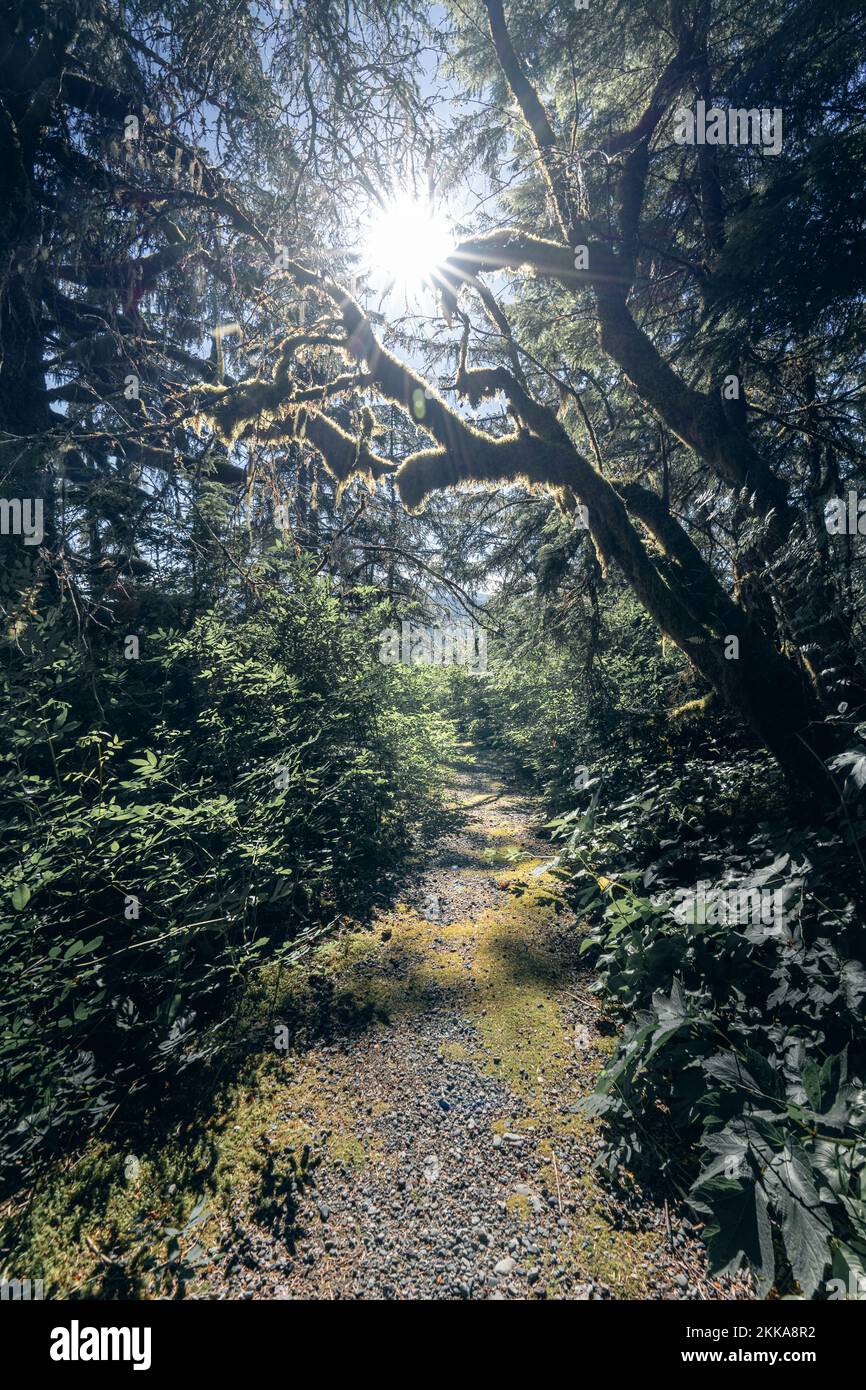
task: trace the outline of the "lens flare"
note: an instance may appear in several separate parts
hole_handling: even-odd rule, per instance
[[[396,200],[381,210],[374,221],[366,241],[366,257],[373,272],[384,277],[396,288],[412,293],[418,292],[431,281],[432,272],[445,260],[454,247],[454,241],[447,221],[432,203],[415,199],[407,195]]]

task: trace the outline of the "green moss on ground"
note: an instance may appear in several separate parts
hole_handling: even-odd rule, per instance
[[[267,1050],[269,1030],[284,1026],[297,1048],[312,1045],[307,1053],[263,1051],[225,1091],[199,1130],[156,1140],[150,1149],[132,1158],[101,1141],[46,1176],[25,1205],[7,1208],[5,1241],[28,1277],[42,1278],[51,1296],[155,1296],[185,1280],[207,1292],[206,1269],[184,1263],[196,1245],[213,1249],[237,1210],[256,1212],[275,1169],[305,1156],[357,1169],[383,1156],[371,1152],[369,1114],[351,1052],[317,1054],[316,1038],[393,1022],[444,998],[476,1028],[478,1046],[444,1041],[440,1053],[451,1060],[467,1061],[506,1084],[517,1100],[516,1113],[493,1127],[499,1132],[543,1129],[541,1190],[567,1205],[572,1227],[544,1257],[542,1276],[558,1265],[576,1277],[601,1279],[619,1297],[639,1297],[646,1292],[643,1256],[652,1238],[616,1229],[607,1220],[593,1174],[565,1175],[556,1164],[556,1141],[587,1140],[593,1123],[550,1104],[551,1094],[565,1085],[575,1057],[567,998],[575,967],[555,931],[558,902],[555,883],[531,861],[500,877],[501,902],[472,918],[447,924],[432,923],[402,903],[380,917],[374,929],[352,928],[291,969],[270,966],[261,972],[245,1003],[243,1026],[260,1029]],[[505,852],[511,862],[524,852],[511,826],[493,827],[481,858],[487,865]],[[194,1229],[179,1238],[181,1265],[166,1264],[173,1241],[202,1200],[205,1212]],[[506,1203],[518,1224],[532,1219],[530,1198],[513,1192]],[[613,1040],[592,1037],[586,1063],[597,1070]],[[461,879],[488,872],[489,868],[461,869]]]

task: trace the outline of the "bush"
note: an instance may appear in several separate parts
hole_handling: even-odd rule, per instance
[[[685,761],[678,774],[665,765],[621,802],[600,800],[597,788],[587,808],[558,818],[552,828],[565,841],[556,871],[569,882],[576,908],[593,922],[582,949],[597,952],[598,990],[625,1030],[587,1108],[607,1121],[606,1163],[659,1172],[684,1194],[702,1223],[712,1266],[717,1272],[748,1265],[763,1296],[774,1286],[810,1297],[822,1293],[831,1274],[848,1290],[866,1271],[866,980],[862,893],[841,840],[767,819],[755,825],[754,787],[773,785],[765,759]],[[776,894],[770,920],[755,920],[756,901],[743,897],[750,890]],[[747,843],[729,836],[753,812]]]
[[[4,904],[2,973],[7,1027],[2,1043],[4,1098],[0,1112],[0,1167],[8,1180],[105,1121],[126,1096],[146,1099],[181,1071],[211,1062],[231,1045],[233,1007],[251,969],[372,902],[409,845],[413,831],[438,805],[439,770],[451,733],[417,674],[378,663],[373,639],[382,619],[375,609],[353,618],[305,568],[284,565],[266,609],[208,612],[185,631],[160,630],[143,640],[139,661],[71,645],[48,620],[31,633],[26,669],[11,652],[1,680],[12,717],[4,732],[0,809],[6,828],[0,868],[0,900]]]
[[[798,828],[777,766],[732,719],[700,698],[680,657],[658,642],[628,596],[613,591],[599,615],[595,642],[585,623],[556,638],[525,614],[508,615],[518,635],[483,682],[454,686],[459,718],[466,729],[490,743],[541,791],[554,818],[548,827],[562,845],[554,866],[587,930],[582,948],[597,970],[597,990],[621,1036],[587,1109],[605,1121],[604,1164],[662,1182],[688,1200],[703,1228],[713,1269],[749,1267],[762,1294],[774,1287],[820,1296],[831,1276],[849,1288],[866,1269],[866,943],[862,858],[866,821],[858,799],[866,779],[862,746],[837,758],[834,766],[844,784],[844,813],[831,834]],[[748,902],[748,888],[779,894],[781,921],[769,925],[719,911],[719,904]]]
[[[581,768],[595,779],[603,762],[611,772],[610,750],[615,750],[617,765],[623,768],[656,763],[677,747],[690,745],[692,730],[669,723],[667,712],[693,692],[690,673],[680,653],[664,645],[629,593],[614,592],[608,607],[599,614],[596,635],[584,627],[554,636],[539,613],[510,609],[502,620],[505,635],[491,641],[490,669],[484,679],[453,673],[453,695],[458,718],[466,735],[490,745],[513,770],[542,792],[548,805],[559,810],[574,804],[575,782]],[[728,729],[731,722],[714,716],[718,730]]]

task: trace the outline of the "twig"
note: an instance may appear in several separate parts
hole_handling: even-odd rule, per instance
[[[560,1216],[563,1214],[563,1209],[561,1188],[555,1152],[551,1147],[551,1153],[557,1189],[558,1204]]]
[[[668,1201],[665,1197],[664,1204],[664,1213],[669,1245],[673,1252],[674,1246],[669,1211]]]

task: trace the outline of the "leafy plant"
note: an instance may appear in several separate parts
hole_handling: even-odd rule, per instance
[[[613,1173],[619,1166],[653,1168],[682,1193],[703,1225],[711,1265],[717,1272],[748,1266],[761,1293],[794,1288],[807,1298],[823,1294],[829,1273],[858,1268],[866,1255],[866,1034],[862,1017],[866,988],[863,929],[844,846],[819,834],[765,822],[744,849],[707,832],[699,800],[675,803],[666,784],[667,809],[660,818],[655,783],[595,816],[573,811],[552,823],[563,844],[555,869],[568,883],[572,901],[591,921],[582,949],[594,955],[600,993],[625,1028],[586,1108],[607,1122],[606,1164]],[[773,893],[782,920],[742,920],[723,905],[757,887]],[[652,811],[656,858],[643,867],[611,868],[611,858],[639,857],[647,844],[634,819],[636,806]],[[689,911],[674,908],[685,866],[700,866],[708,874]],[[657,837],[657,827],[676,815],[699,836]]]
[[[5,1019],[0,1055],[5,1084],[0,1120],[0,1165],[13,1182],[40,1160],[105,1123],[127,1097],[150,1101],[188,1068],[212,1067],[238,1044],[233,1017],[249,972],[379,897],[419,825],[438,807],[439,769],[451,732],[422,681],[375,660],[376,608],[354,617],[335,600],[326,581],[282,559],[275,562],[280,583],[267,608],[232,619],[209,610],[186,631],[160,629],[149,638],[139,662],[107,661],[96,685],[84,651],[45,630],[27,669],[8,663],[2,678],[13,719],[4,730],[0,782],[0,812],[6,827],[0,869]]]

